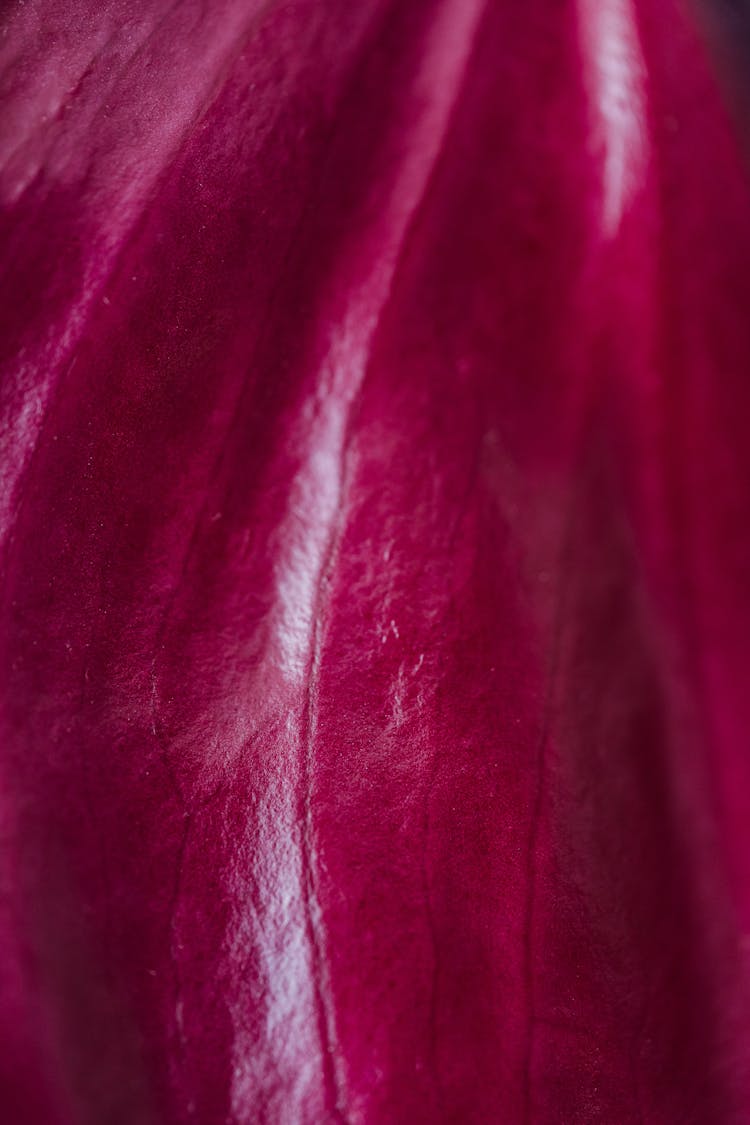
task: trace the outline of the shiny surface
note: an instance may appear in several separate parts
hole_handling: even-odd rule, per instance
[[[3,574],[0,667],[0,1099],[8,1125],[421,1123],[741,1123],[749,1120],[750,730],[750,452],[750,190],[741,132],[693,8],[664,0],[454,0],[192,3],[32,0],[6,6],[0,18],[0,526]]]

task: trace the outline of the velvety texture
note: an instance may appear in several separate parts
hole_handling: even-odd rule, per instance
[[[750,167],[740,43],[721,6],[664,0],[127,0],[15,0],[0,13],[0,529],[3,573],[0,642],[0,1116],[6,1125],[740,1124],[750,1121]]]

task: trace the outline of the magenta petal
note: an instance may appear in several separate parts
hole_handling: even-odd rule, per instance
[[[750,1118],[750,441],[750,102],[719,9],[675,0],[387,0],[25,1],[0,15],[0,530],[3,567],[0,758],[0,1118],[9,1125],[310,1125],[746,1123]]]

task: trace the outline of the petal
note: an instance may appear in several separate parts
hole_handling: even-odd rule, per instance
[[[12,1122],[275,1123],[745,1121],[750,1104],[747,952],[750,914],[748,501],[750,210],[741,83],[732,73],[724,27],[677,0],[534,0],[523,6],[475,0],[136,3],[28,0],[2,15],[0,362],[2,595],[0,1017],[4,1047],[0,1088]]]

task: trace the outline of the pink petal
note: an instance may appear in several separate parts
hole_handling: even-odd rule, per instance
[[[554,1123],[745,1123],[750,1117],[750,754],[750,531],[750,180],[740,57],[714,13],[679,0],[356,0],[319,2],[18,0],[0,20],[0,434],[0,533],[4,575],[0,713],[0,1104],[10,1125]]]

